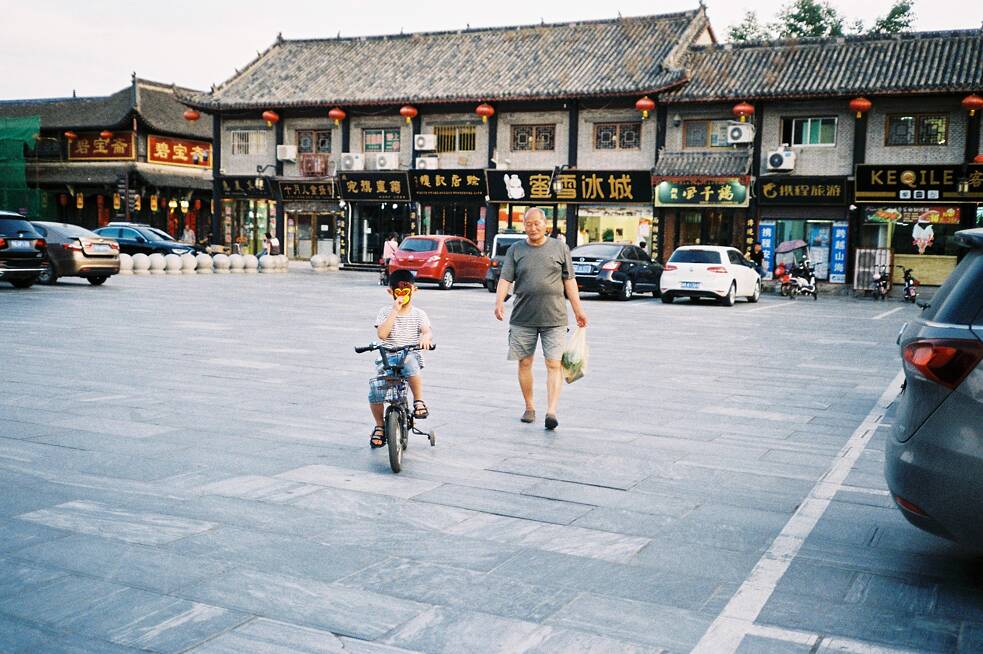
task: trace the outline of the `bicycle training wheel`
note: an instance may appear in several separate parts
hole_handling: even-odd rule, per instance
[[[388,445],[389,460],[391,468],[394,473],[399,473],[401,469],[404,436],[402,423],[399,410],[392,410],[387,413],[385,423],[385,433]]]

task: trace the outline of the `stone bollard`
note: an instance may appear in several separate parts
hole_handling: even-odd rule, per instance
[[[258,272],[259,263],[257,257],[251,254],[243,255],[243,267],[245,273],[254,274]]]
[[[133,259],[130,254],[122,253],[119,256],[119,274],[126,275],[133,275]]]
[[[338,271],[340,268],[340,257],[334,253],[326,255],[327,268],[331,271]]]
[[[197,260],[194,254],[186,253],[180,256],[182,264],[181,271],[184,274],[196,274]]]
[[[229,256],[224,254],[219,253],[219,254],[214,255],[213,260],[214,268],[214,272],[218,274],[226,274],[230,272],[230,265]]]
[[[289,259],[286,254],[277,255],[277,271],[284,273],[288,272],[289,268]]]
[[[199,274],[213,274],[213,262],[212,257],[207,254],[202,253],[197,255],[196,260],[196,272]]]
[[[313,255],[310,260],[310,264],[312,268],[316,272],[325,272],[327,265],[325,259],[319,255]]]
[[[164,256],[159,253],[154,253],[149,256],[150,265],[149,268],[151,274],[164,274],[166,267],[166,261]]]
[[[150,265],[150,261],[148,255],[142,253],[138,253],[132,256],[132,261],[133,273],[137,275],[145,275],[149,273]]]
[[[235,274],[239,274],[243,273],[244,267],[244,263],[243,256],[239,254],[233,254],[229,256],[229,266],[230,272]]]
[[[164,257],[165,263],[165,272],[170,275],[177,274],[181,274],[183,264],[181,256],[173,253],[167,255]]]
[[[260,272],[265,273],[270,273],[275,272],[275,265],[276,263],[274,259],[271,255],[265,255],[259,259],[259,266]]]

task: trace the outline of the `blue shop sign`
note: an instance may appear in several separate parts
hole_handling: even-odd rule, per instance
[[[774,221],[763,221],[759,223],[758,236],[758,240],[761,244],[764,256],[762,266],[765,271],[764,279],[769,280],[773,278],[773,265],[775,242],[775,229],[776,225]]]
[[[846,272],[848,229],[848,222],[834,222],[832,229],[832,252],[829,273],[829,281],[833,283],[846,283]]]

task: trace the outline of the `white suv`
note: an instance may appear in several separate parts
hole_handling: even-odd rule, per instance
[[[749,302],[757,302],[760,296],[761,288],[760,278],[750,261],[744,258],[739,251],[732,247],[695,245],[679,247],[671,256],[665,266],[660,281],[661,296],[663,303],[671,303],[677,297],[686,296],[693,300],[700,298],[713,298],[727,306],[732,306],[738,296],[746,297]]]

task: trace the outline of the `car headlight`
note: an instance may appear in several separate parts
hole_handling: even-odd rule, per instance
[[[171,248],[171,253],[180,255],[186,253],[190,252],[190,250],[186,248]]]

